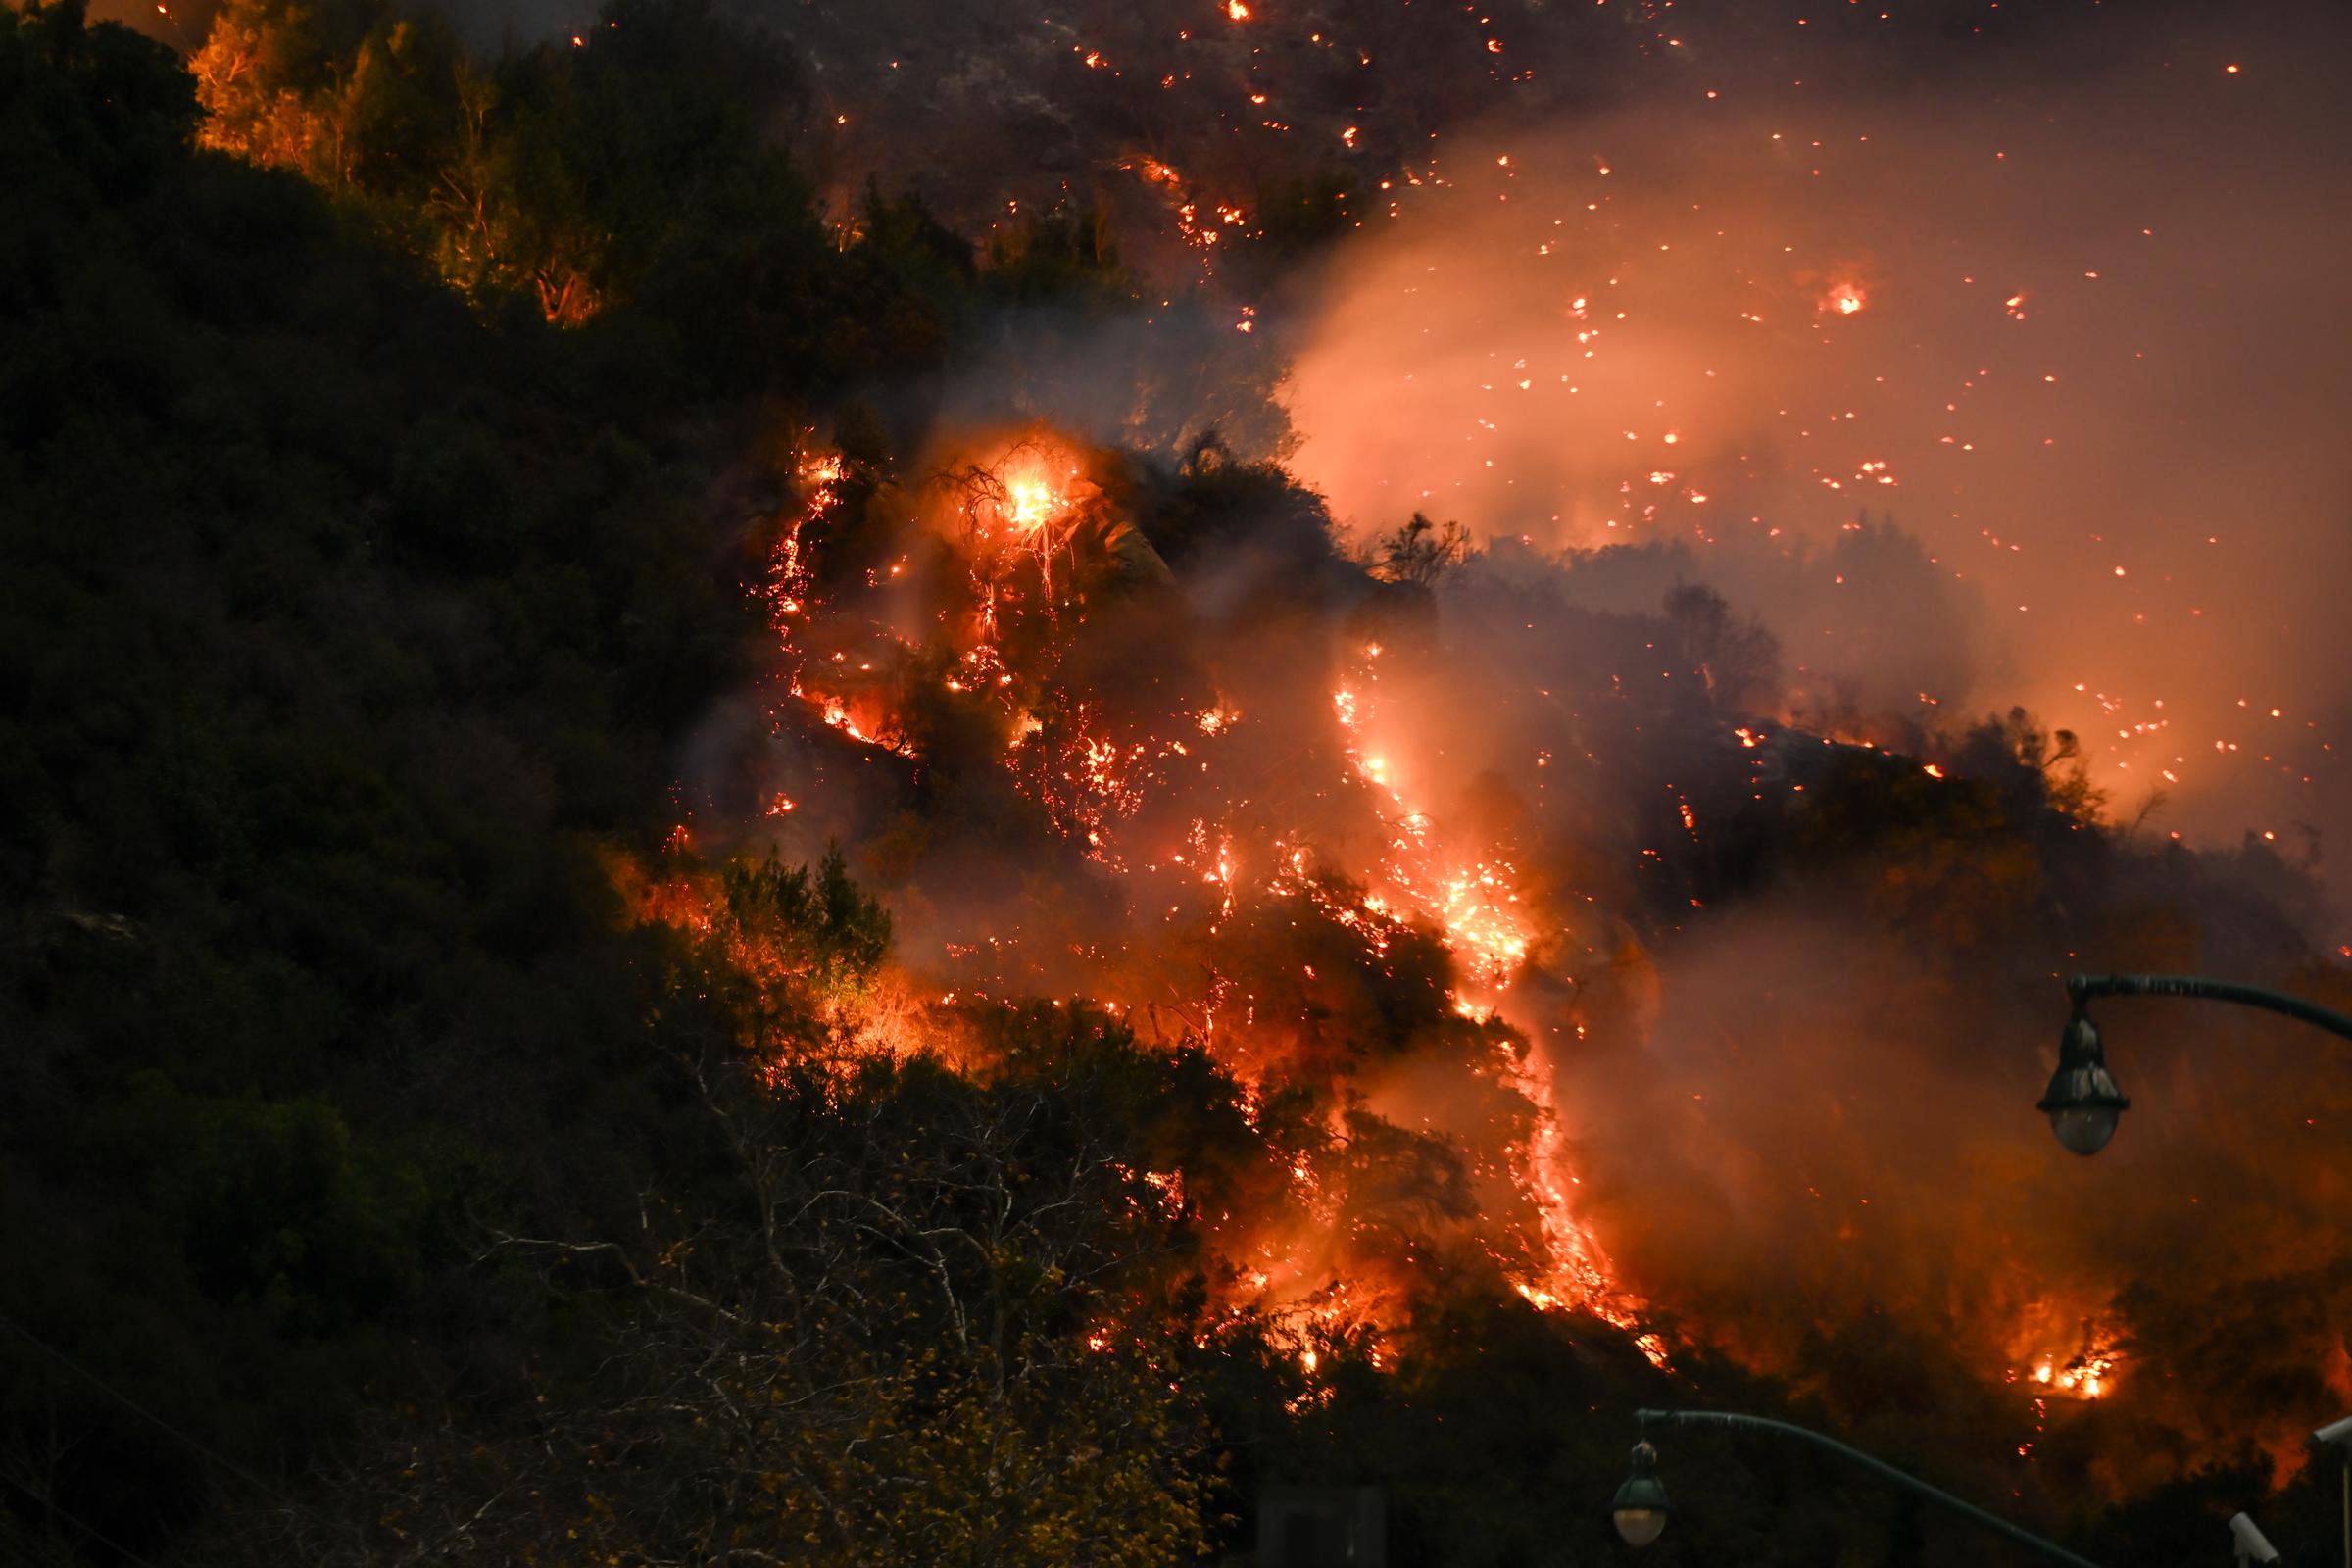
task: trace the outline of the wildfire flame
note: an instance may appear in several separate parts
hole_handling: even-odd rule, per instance
[[[1061,510],[1061,499],[1047,485],[1033,481],[1017,481],[1006,486],[1012,501],[1008,518],[1015,529],[1034,530],[1050,520]]]
[[[2023,1378],[2016,1369],[2009,1372],[2008,1381],[2026,1383],[2039,1394],[2064,1396],[2082,1400],[2096,1400],[2113,1391],[2124,1356],[2116,1328],[2103,1312],[2082,1319],[2077,1329],[2066,1336],[2068,1348],[2032,1353],[2025,1358]],[[2024,1337],[2045,1341],[2060,1332],[2054,1325],[2044,1326],[2048,1313],[2044,1309],[2030,1314]]]
[[[1178,699],[1153,719],[1069,676],[1070,652],[1108,571],[1149,571],[1152,559],[1105,510],[1078,444],[1036,428],[952,458],[903,504],[904,554],[838,581],[821,569],[825,542],[853,487],[842,457],[813,446],[798,466],[802,500],[778,522],[764,584],[780,663],[778,719],[923,764],[903,669],[946,667],[926,690],[1001,733],[1000,765],[1050,825],[1183,937],[1170,950],[1210,956],[1199,970],[1148,954],[1089,958],[1088,985],[1101,1005],[1153,1037],[1198,1040],[1254,1096],[1264,1075],[1288,1071],[1301,1023],[1278,1015],[1264,988],[1224,971],[1261,961],[1251,931],[1292,929],[1301,907],[1357,946],[1353,964],[1380,975],[1415,932],[1433,932],[1453,959],[1449,1010],[1475,1028],[1500,1030],[1544,929],[1509,855],[1435,812],[1427,740],[1390,702],[1379,642],[1354,646],[1321,742],[1353,781],[1347,793],[1311,795],[1316,814],[1351,819],[1370,863],[1348,865],[1318,827],[1269,814],[1250,774],[1226,780],[1225,758],[1263,754],[1265,742],[1239,706],[1210,691]],[[1414,1258],[1375,1259],[1353,1244],[1347,1175],[1310,1151],[1293,1166],[1291,1201],[1272,1213],[1226,1216],[1212,1228],[1236,1268],[1228,1305],[1260,1315],[1312,1378],[1336,1334],[1393,1365],[1385,1338],[1408,1315]],[[1525,1299],[1542,1309],[1588,1309],[1639,1335],[1642,1305],[1619,1286],[1605,1250],[1574,1211],[1575,1177],[1548,1057],[1526,1048],[1499,1055],[1493,1074],[1531,1110],[1527,1132],[1485,1175],[1527,1219],[1478,1221],[1525,1228],[1484,1245]],[[900,989],[937,1001],[905,1009],[886,1033],[892,1050],[956,1051],[949,1011],[1037,992],[1020,931],[978,930],[949,940],[946,972],[910,971]],[[767,822],[779,833],[821,811],[801,789],[767,795]],[[1334,1108],[1329,1158],[1344,1161],[1350,1132]],[[1183,1172],[1151,1183],[1181,1206]],[[1327,982],[1312,963],[1295,981],[1310,990]],[[1643,1350],[1664,1365],[1665,1346],[1640,1334]]]

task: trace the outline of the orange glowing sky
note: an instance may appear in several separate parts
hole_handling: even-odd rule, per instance
[[[1769,551],[1833,535],[1865,509],[1921,536],[1976,610],[1980,645],[1966,680],[1921,697],[1962,714],[2022,703],[2079,732],[2120,815],[2165,792],[2150,827],[2227,843],[2248,828],[2294,842],[2297,822],[2352,829],[2342,763],[2346,636],[2334,602],[2352,563],[2340,517],[2351,473],[2331,425],[2347,399],[2352,333],[2333,268],[2352,223],[2351,160],[2301,132],[2320,92],[2286,60],[2237,72],[2170,56],[2136,61],[2098,85],[1984,104],[1819,103],[1692,72],[1690,100],[1574,124],[1501,123],[1447,139],[1300,307],[1291,407],[1303,441],[1295,466],[1358,528],[1383,529],[1415,509],[1552,549],[1680,539],[1702,551]],[[1800,662],[1814,627],[1778,622],[1785,647]]]

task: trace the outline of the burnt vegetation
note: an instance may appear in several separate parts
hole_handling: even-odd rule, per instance
[[[0,14],[0,1553],[9,1562],[1158,1564],[1242,1554],[1269,1483],[1386,1487],[1397,1561],[1504,1565],[1597,1556],[1637,1404],[1709,1400],[1834,1425],[1885,1382],[1850,1323],[1779,1381],[1690,1348],[1662,1375],[1620,1327],[1514,1295],[1511,1251],[1473,1225],[1497,1178],[1477,1135],[1407,1130],[1364,1103],[1373,1069],[1435,1063],[1483,1086],[1469,1120],[1522,1139],[1534,1110],[1497,1073],[1529,1041],[1449,1007],[1453,958],[1432,930],[1395,920],[1379,970],[1327,911],[1225,937],[1263,955],[1250,980],[1313,1021],[1287,1077],[1247,1085],[1174,1007],[1147,1019],[1042,995],[958,1001],[937,1054],[891,1049],[893,916],[914,867],[983,838],[1034,857],[1053,902],[1079,861],[992,765],[1003,738],[943,698],[920,719],[940,760],[859,786],[880,804],[858,859],[801,864],[679,833],[672,787],[695,725],[763,669],[757,496],[791,488],[787,433],[823,418],[843,455],[842,501],[809,543],[842,578],[886,567],[881,527],[944,383],[1023,311],[1079,322],[1115,313],[1134,288],[1099,214],[1053,214],[980,247],[880,185],[829,228],[776,132],[808,106],[792,55],[691,0],[617,0],[592,49],[557,41],[475,60],[436,22],[366,0],[232,0],[192,61],[57,3]],[[1789,733],[1760,762],[1725,736],[1775,702],[1780,651],[1704,586],[1597,612],[1417,514],[1364,562],[1339,548],[1320,500],[1199,427],[1100,457],[1104,501],[1143,536],[1124,559],[1234,584],[1233,624],[1281,598],[1440,659],[1453,621],[1543,617],[1559,696],[1517,716],[1591,804],[1541,814],[1497,778],[1478,799],[1534,864],[1576,862],[1640,942],[1668,948],[1703,907],[1770,893],[1864,907],[1909,949],[2032,985],[2054,949],[2158,960],[2163,940],[2256,974],[2300,952],[2301,871],[2262,844],[2231,857],[2151,849],[2105,818],[2069,747],[2019,712],[1933,739],[1949,777],[1896,753]],[[1662,1562],[1953,1561],[1942,1529],[1798,1456],[1690,1443],[1708,1502],[1679,1517]],[[1226,1219],[1280,1211],[1301,1161],[1332,1173],[1346,1256],[1401,1283],[1410,1329],[1316,1338],[1311,1378],[1282,1326],[1218,1307]],[[2255,1473],[2231,1469],[2058,1530],[2123,1555]],[[1947,1429],[1982,1399],[1953,1373],[1887,1429],[1931,1472],[1984,1435]],[[1336,229],[1349,190],[1304,175],[1268,200],[1270,244],[1303,248]],[[1099,614],[1079,655],[1132,668],[1117,613],[1148,617],[1176,688],[1188,631],[1138,588]],[[1362,890],[1323,883],[1317,910],[1353,907]],[[2306,1482],[2271,1517],[2324,1508]],[[1494,654],[1493,690],[1533,687]]]

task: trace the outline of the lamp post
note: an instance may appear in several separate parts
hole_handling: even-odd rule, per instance
[[[2113,1136],[2121,1113],[2130,1103],[2106,1066],[2100,1035],[2086,1008],[2090,998],[2112,996],[2175,996],[2226,1002],[2281,1013],[2352,1040],[2352,1017],[2295,997],[2256,987],[2190,975],[2075,974],[2065,983],[2074,1009],[2061,1035],[2059,1064],[2037,1108],[2048,1115],[2056,1138],[2070,1151],[2085,1156],[2097,1153]]]
[[[2234,1560],[2242,1568],[2246,1564],[2266,1565],[2280,1562],[2281,1555],[2248,1515],[2241,1511],[2230,1518],[2230,1525],[2233,1540]]]
[[[2344,1461],[2340,1483],[2343,1516],[2343,1545],[2346,1568],[2352,1568],[2352,1416],[2317,1430],[2312,1434],[2314,1442],[2337,1447]]]
[[[1853,1447],[1806,1428],[1773,1419],[1733,1412],[1642,1409],[1636,1412],[1637,1423],[1645,1434],[1651,1425],[1678,1427],[1712,1427],[1763,1432],[1793,1439],[1824,1448],[1890,1483],[1899,1490],[1942,1507],[2070,1568],[2098,1568],[2086,1559]],[[1611,1504],[1616,1526],[1629,1544],[1642,1547],[1655,1541],[1665,1525],[1667,1509],[1664,1488],[1655,1476],[1655,1451],[1645,1438],[1633,1450],[1632,1471]]]

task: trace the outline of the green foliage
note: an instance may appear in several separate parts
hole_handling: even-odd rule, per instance
[[[187,1096],[152,1069],[132,1076],[126,1099],[109,1107],[82,1157],[143,1187],[146,1216],[174,1238],[194,1285],[214,1300],[263,1306],[274,1333],[300,1338],[337,1331],[414,1294],[418,1284],[428,1200],[419,1175],[375,1151],[357,1148],[342,1114],[323,1101]]]
[[[1789,854],[1818,866],[1847,865],[1869,881],[1868,897],[1873,912],[1931,946],[1971,946],[2011,929],[2020,910],[2034,906],[2043,887],[2042,853],[2027,823],[2006,811],[1997,785],[1984,779],[1936,779],[1910,760],[1852,751],[1840,754],[1808,787],[1808,801],[1794,825]]]
[[[727,1076],[816,1047],[871,996],[890,923],[833,858],[811,870],[742,858],[720,869],[710,931],[623,930],[596,847],[657,838],[672,744],[736,673],[760,622],[696,507],[716,461],[678,431],[748,380],[829,398],[847,378],[946,354],[982,288],[970,249],[912,203],[869,193],[860,239],[837,250],[761,127],[791,101],[790,74],[704,7],[625,5],[589,49],[542,49],[479,70],[435,24],[363,4],[230,5],[194,81],[164,50],[61,6],[0,13],[11,218],[0,246],[0,1026],[12,1043],[0,1118],[0,1308],[168,1421],[176,1437],[14,1341],[0,1347],[0,1549],[71,1558],[85,1545],[68,1512],[151,1557],[274,1554],[374,1560],[409,1502],[367,1511],[302,1478],[324,1455],[386,1451],[450,1485],[566,1455],[545,1492],[579,1513],[535,1512],[502,1539],[520,1556],[603,1520],[612,1454],[718,1452],[872,1498],[855,1517],[751,1483],[753,1531],[825,1561],[900,1539],[934,1542],[938,1561],[1176,1561],[1200,1543],[1204,1433],[1159,1369],[1178,1314],[1141,1312],[1119,1354],[1080,1352],[1090,1311],[1186,1292],[1201,1253],[1142,1174],[1201,1152],[1199,1192],[1259,1201],[1284,1169],[1202,1059],[1148,1057],[1119,1036],[1005,1034],[993,1084],[928,1071],[751,1090]],[[871,1289],[760,1318],[802,1325],[814,1350],[740,1363],[734,1388],[779,1395],[768,1427],[663,1431],[635,1450],[602,1447],[640,1384],[685,1363],[641,1354],[688,1301],[798,1287],[760,1241],[785,1148],[808,1152],[807,1176],[931,1223],[1004,1224],[974,1198],[999,1179],[1036,1222],[956,1260],[956,1301],[989,1331],[943,1363],[947,1297],[889,1235],[822,1204],[808,1218]],[[292,1513],[261,1515],[207,1450],[303,1496]],[[668,1553],[688,1539],[652,1491],[627,1520]],[[536,1422],[547,1408],[613,1414],[568,1450]],[[577,1254],[495,1241],[583,1237]]]
[[[101,203],[126,200],[148,191],[159,172],[194,134],[199,115],[192,84],[167,53],[120,26],[87,27],[81,0],[35,1],[0,24],[0,183],[31,211],[51,203],[86,215]],[[57,263],[38,224],[13,221],[0,239],[0,302],[25,306],[24,291],[38,282],[31,270]]]
[[[613,1152],[668,1137],[676,1093],[643,1057],[640,1018],[659,972],[614,928],[586,837],[643,831],[672,736],[732,675],[754,618],[683,502],[701,469],[654,402],[616,428],[577,370],[591,345],[487,328],[297,178],[194,150],[191,79],[166,50],[61,6],[0,13],[11,214],[0,256],[0,756],[12,803],[0,834],[0,1032],[11,1042],[0,1104],[0,1306],[206,1445],[270,1474],[295,1474],[370,1403],[454,1385],[512,1397],[480,1282],[466,1279],[477,1210],[627,1213]],[[15,1355],[0,1388],[0,1452],[60,1422],[72,1438],[37,1476],[9,1470],[11,1510],[32,1490],[143,1552],[159,1551],[216,1497],[208,1462],[54,1368],[33,1377]],[[36,1536],[76,1539],[35,1508]]]
[[[1005,303],[1032,304],[1071,300],[1102,305],[1130,295],[1134,283],[1120,262],[1106,214],[1091,210],[1063,210],[1031,217],[992,238],[985,277],[989,296]]]
[[[911,202],[869,195],[862,242],[837,249],[815,220],[805,185],[766,131],[799,111],[799,70],[767,34],[725,18],[707,0],[614,0],[577,44],[556,39],[484,66],[468,58],[436,17],[405,15],[375,0],[230,0],[193,65],[205,106],[207,145],[309,175],[493,316],[518,305],[561,326],[579,326],[628,305],[632,318],[612,331],[634,345],[664,344],[670,373],[704,389],[811,390],[838,378],[939,358],[957,329],[977,280],[969,250]],[[1080,274],[1043,253],[1026,292],[1080,285]]]
[[[1213,1474],[1199,1396],[1187,1390],[1182,1231],[1189,1222],[1142,1179],[1153,1123],[1183,1114],[1150,1091],[1168,1074],[1114,1025],[1045,1008],[974,1019],[1000,1067],[961,1075],[927,1061],[871,1060],[854,1069],[697,1067],[701,1097],[731,1159],[710,1214],[657,1203],[625,1242],[580,1244],[505,1235],[502,1252],[538,1262],[587,1324],[590,1354],[576,1374],[545,1382],[531,1421],[457,1435],[401,1423],[371,1438],[334,1477],[345,1503],[328,1518],[271,1520],[244,1539],[246,1550],[320,1563],[376,1562],[431,1543],[438,1561],[510,1562],[556,1549],[601,1561],[753,1556],[771,1561],[1150,1565],[1198,1559]],[[1206,1085],[1196,1070],[1179,1078],[1229,1102],[1232,1084]]]
[[[760,861],[738,856],[722,865],[708,930],[698,944],[696,985],[719,984],[718,1001],[733,1016],[736,1038],[758,1054],[802,1052],[870,993],[890,945],[891,919],[878,904],[858,892],[836,849],[812,874],[808,867],[787,868],[772,855]]]
[[[2073,734],[2045,732],[2024,710],[1975,725],[1940,748],[1949,760],[1933,766],[1893,751],[1803,741],[1781,754],[1788,774],[1769,796],[1724,800],[1708,817],[1718,822],[1697,890],[1706,903],[1761,882],[1838,892],[1925,954],[1985,953],[2013,942],[2023,920],[2059,922],[2062,908],[2098,909],[2122,896],[2116,926],[2152,936],[2168,918],[2146,893],[2125,895],[2114,871],[2118,847],[2099,822],[2100,794],[2087,783]],[[1715,701],[1776,657],[1768,639],[1730,623],[1714,605],[1686,598],[1671,623],[1687,657],[1719,672]],[[2084,938],[2052,930],[2046,939],[2065,945]]]

